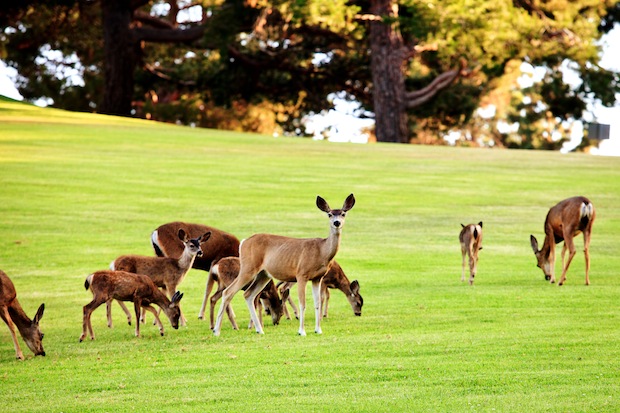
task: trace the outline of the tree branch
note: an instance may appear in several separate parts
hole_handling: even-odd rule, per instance
[[[174,29],[175,27],[170,21],[162,19],[139,10],[134,11],[134,19],[142,23],[156,28],[163,29]]]
[[[187,43],[195,41],[201,38],[205,31],[206,27],[203,25],[194,27],[186,29],[164,29],[142,28],[136,28],[131,31],[137,41],[143,41],[159,43],[182,43],[187,42]]]
[[[406,104],[408,108],[413,108],[421,105],[427,102],[437,94],[437,93],[446,88],[456,80],[461,74],[464,68],[464,62],[462,62],[460,68],[451,70],[443,73],[435,78],[430,84],[423,88],[412,92],[407,92],[405,96],[407,101]]]

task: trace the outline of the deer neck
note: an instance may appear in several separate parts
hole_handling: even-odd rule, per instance
[[[186,274],[192,266],[194,262],[196,256],[195,254],[191,254],[186,248],[178,261],[178,264],[179,268],[184,269]]]
[[[8,308],[10,317],[22,335],[25,333],[26,329],[30,327],[32,323],[32,321],[26,314],[17,300],[14,300],[12,304]]]
[[[329,236],[324,240],[321,251],[323,256],[326,262],[330,262],[335,256],[338,251],[340,243],[341,233],[341,229],[331,227]]]

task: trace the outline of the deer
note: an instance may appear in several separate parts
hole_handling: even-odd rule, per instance
[[[239,239],[235,236],[229,233],[213,227],[199,224],[176,221],[161,225],[151,233],[151,242],[156,255],[160,257],[165,257],[178,258],[182,255],[184,248],[177,235],[179,230],[183,230],[191,237],[197,237],[210,231],[211,235],[207,240],[202,240],[201,247],[203,252],[202,256],[197,256],[191,267],[209,272],[214,264],[226,257],[238,257],[239,253]],[[210,282],[208,277],[203,302],[198,317],[199,319],[203,320],[208,297],[212,289],[212,281]]]
[[[27,346],[36,355],[46,356],[42,343],[44,335],[40,330],[39,325],[44,312],[45,307],[44,303],[41,304],[32,320],[28,317],[18,301],[16,291],[13,283],[6,273],[0,269],[0,316],[7,325],[11,334],[16,354],[16,359],[21,360],[25,359],[24,355],[21,349],[16,335],[15,328],[16,327]]]
[[[542,269],[546,280],[555,283],[555,244],[564,241],[562,252],[562,274],[558,283],[561,287],[565,283],[567,271],[576,252],[573,238],[583,232],[584,242],[585,266],[585,284],[590,285],[589,275],[590,263],[589,247],[591,238],[592,227],[596,214],[594,206],[590,200],[583,196],[575,196],[561,201],[549,210],[544,223],[545,238],[541,249],[534,235],[530,236],[531,245],[537,260],[537,266]],[[568,258],[565,262],[565,252],[569,251]]]
[[[229,286],[238,276],[240,268],[240,261],[238,257],[226,257],[217,262],[211,269],[209,276],[211,287],[216,281],[218,284],[218,290],[210,297],[210,328],[214,329],[214,315],[216,303],[220,299],[225,288]],[[270,281],[255,299],[254,306],[259,309],[258,315],[262,325],[262,316],[261,301],[265,301],[265,307],[268,311],[272,319],[273,325],[278,325],[281,318],[284,313],[284,304],[289,295],[288,291],[284,292],[281,299],[274,282]],[[231,303],[226,310],[229,319],[234,329],[238,329]],[[248,284],[241,289],[247,289]],[[205,312],[203,307],[200,312]],[[250,323],[250,329],[252,324]]]
[[[321,283],[321,313],[323,318],[328,318],[328,304],[330,297],[329,289],[338,289],[344,293],[352,309],[355,316],[361,316],[362,313],[363,299],[359,292],[360,286],[358,280],[349,281],[341,266],[334,260],[330,268],[325,275]],[[289,296],[284,305],[284,314],[289,320],[290,317],[286,308],[286,302],[290,304],[297,319],[298,317],[298,311],[293,301]],[[293,282],[287,282],[278,284],[278,289],[282,295],[291,288],[294,284]]]
[[[123,271],[141,274],[149,276],[158,287],[166,290],[169,298],[174,295],[178,286],[183,280],[190,269],[196,257],[203,254],[200,243],[209,239],[211,233],[207,232],[195,238],[189,238],[187,233],[183,229],[179,229],[177,233],[178,238],[185,246],[180,258],[160,257],[152,257],[136,255],[122,255],[115,259],[110,265],[110,269],[114,271]],[[186,326],[186,320],[181,313],[181,325]]]
[[[86,338],[88,330],[91,340],[95,339],[91,322],[91,314],[96,308],[112,299],[123,301],[133,301],[137,321],[140,316],[140,310],[143,309],[154,314],[156,323],[162,337],[164,333],[164,329],[155,309],[150,304],[154,304],[160,307],[169,319],[173,328],[178,330],[181,313],[179,304],[183,296],[179,291],[175,292],[170,300],[166,296],[154,283],[149,276],[124,271],[102,270],[93,273],[87,276],[84,285],[86,290],[90,289],[94,295],[92,301],[83,307],[83,330],[79,339],[80,343]],[[135,336],[140,338],[140,323],[136,322]]]
[[[483,222],[481,221],[477,224],[471,224],[465,225],[461,224],[462,228],[459,235],[459,239],[461,247],[462,259],[462,274],[461,281],[465,282],[465,274],[466,256],[469,256],[469,269],[470,275],[468,284],[473,285],[475,276],[477,271],[478,254],[482,247],[482,232]]]
[[[254,299],[272,278],[282,281],[296,281],[298,286],[299,314],[300,327],[297,334],[305,336],[304,320],[306,300],[306,284],[311,281],[315,312],[315,333],[322,334],[320,323],[320,289],[321,281],[335,257],[340,245],[341,234],[347,212],[352,209],[355,203],[354,195],[350,194],[345,200],[341,209],[331,209],[326,201],[318,195],[315,203],[319,209],[327,214],[330,224],[330,232],[328,238],[295,238],[263,233],[255,234],[241,242],[239,251],[240,269],[238,277],[222,292],[222,300],[213,331],[214,336],[219,336],[224,312],[237,292],[244,286],[252,282],[251,286],[243,294],[257,333],[264,334],[262,326],[259,322],[254,306]]]

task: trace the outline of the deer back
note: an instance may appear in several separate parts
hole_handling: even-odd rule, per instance
[[[117,258],[113,263],[112,269],[116,271],[122,271],[137,274],[147,275],[154,282],[156,286],[163,288],[166,286],[166,280],[169,278],[179,279],[183,276],[185,272],[179,265],[178,261],[174,259],[165,257],[151,257],[135,255],[125,255]]]
[[[309,280],[323,276],[329,267],[333,256],[328,256],[322,259],[316,259],[324,254],[322,249],[325,239],[315,238],[300,239],[268,234],[256,234],[241,242],[240,255],[242,266],[246,265],[252,268],[254,273],[263,268],[273,277],[281,281],[296,281],[298,275],[304,275]]]
[[[179,258],[183,254],[184,246],[178,236],[179,229],[183,229],[190,238],[196,238],[208,232],[212,232],[210,238],[200,243],[203,253],[202,257],[196,257],[193,263],[193,268],[208,271],[214,263],[225,257],[239,255],[239,242],[238,238],[231,234],[213,227],[197,224],[177,221],[161,225],[152,234],[151,239],[154,250],[158,256],[163,257]]]

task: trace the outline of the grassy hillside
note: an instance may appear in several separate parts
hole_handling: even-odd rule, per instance
[[[0,376],[3,410],[15,412],[154,411],[511,411],[620,411],[619,305],[620,287],[620,159],[573,154],[418,146],[338,144],[162,125],[150,122],[42,109],[2,99],[0,103],[0,267],[12,278],[23,306],[31,317],[42,301],[47,307],[41,323],[47,356],[34,358],[23,343],[27,361],[16,362],[8,329],[0,327]],[[297,321],[283,321],[277,328],[267,323],[264,337],[247,330],[233,331],[226,320],[220,337],[213,337],[206,321],[197,320],[207,274],[193,269],[180,287],[189,326],[174,331],[165,319],[166,336],[161,337],[150,323],[141,329],[143,337],[136,338],[115,304],[113,330],[106,327],[104,306],[92,314],[96,340],[79,343],[83,307],[92,297],[82,286],[87,273],[106,268],[118,254],[152,254],[148,235],[165,221],[182,220],[215,226],[243,238],[260,231],[298,237],[328,236],[328,221],[314,204],[319,194],[334,207],[339,207],[350,192],[358,201],[348,216],[337,258],[350,279],[359,279],[365,304],[362,317],[355,317],[341,292],[332,292],[329,318],[323,321],[323,335],[313,334],[314,312],[307,311],[307,337],[297,337]],[[591,287],[584,286],[583,238],[576,239],[578,250],[564,287],[546,284],[529,245],[530,233],[542,240],[544,215],[555,202],[578,193],[589,197],[598,209],[591,247]],[[484,242],[474,287],[460,282],[461,261],[458,237],[461,223],[484,221]],[[233,301],[240,327],[249,319],[240,294]]]

